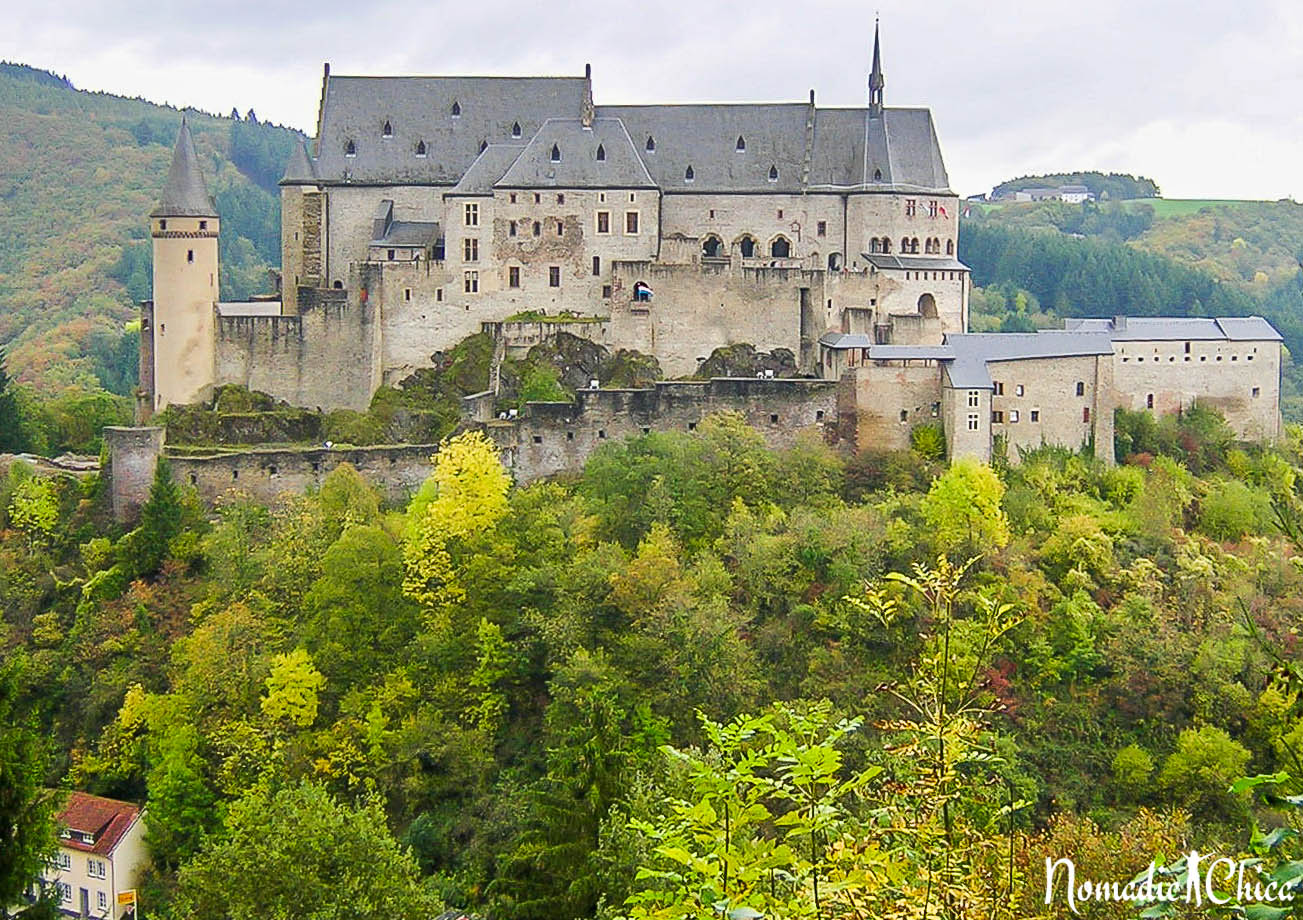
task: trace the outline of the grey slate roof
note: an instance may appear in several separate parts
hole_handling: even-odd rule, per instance
[[[1034,333],[949,334],[944,343],[953,350],[955,358],[945,366],[951,385],[957,388],[980,389],[993,388],[987,364],[1003,361],[1113,354],[1112,340],[1107,333],[1080,331],[1043,331]]]
[[[331,75],[325,79],[315,169],[322,180],[398,184],[456,184],[479,154],[483,143],[511,143],[513,124],[521,125],[520,141],[531,137],[547,117],[579,117],[586,81],[581,77],[364,77]],[[416,157],[417,143],[426,143],[426,157]],[[391,125],[392,137],[381,136],[386,120]],[[349,158],[344,151],[351,140],[356,154]],[[451,114],[455,102],[460,114]]]
[[[1065,319],[1065,330],[1108,333],[1116,341],[1172,341],[1176,340],[1215,341],[1282,341],[1281,336],[1267,320],[1258,316],[1216,318],[1186,317],[1130,317],[1111,319]]]
[[[457,196],[487,196],[492,194],[493,186],[503,175],[525,148],[524,144],[511,145],[501,144],[490,144],[475,160],[454,188],[445,194]]]
[[[936,270],[952,270],[969,271],[969,267],[952,257],[920,256],[900,256],[876,253],[862,253],[861,257],[879,269]]]
[[[286,171],[280,183],[281,185],[310,184],[316,181],[316,174],[312,162],[309,157],[304,143],[300,141],[296,146],[287,165]]]
[[[407,221],[391,221],[384,236],[371,240],[371,245],[404,248],[429,247],[441,236],[441,225],[437,222]]]
[[[578,118],[547,119],[495,186],[504,188],[654,188],[655,184],[634,148],[633,143],[619,118],[597,117],[590,128],[585,128]],[[555,162],[551,159],[554,147],[561,158]],[[596,159],[599,146],[605,159]]]
[[[217,217],[216,208],[208,193],[187,122],[183,115],[174,150],[173,157],[161,199],[150,215],[156,217],[179,216]]]

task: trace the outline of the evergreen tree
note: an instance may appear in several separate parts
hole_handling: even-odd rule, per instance
[[[6,370],[6,358],[4,350],[0,347],[0,452],[20,452],[26,449],[26,439],[23,434],[20,415],[14,385]]]
[[[165,457],[159,457],[149,497],[142,509],[140,526],[124,539],[126,562],[133,576],[152,576],[158,572],[167,556],[169,545],[181,528],[182,509],[179,490],[171,478],[170,465]]]
[[[12,657],[0,662],[0,918],[8,917],[8,905],[18,904],[54,849],[53,818],[54,803],[44,788],[49,756],[46,741],[31,718],[19,706],[20,685],[23,658]]]

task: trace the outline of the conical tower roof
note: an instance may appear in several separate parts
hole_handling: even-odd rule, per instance
[[[217,217],[216,209],[209,195],[200,167],[187,121],[183,115],[166,184],[160,202],[150,214],[154,217],[180,216]]]
[[[316,181],[316,174],[306,149],[305,143],[301,140],[296,146],[288,162],[286,170],[280,184],[288,184],[311,183]]]

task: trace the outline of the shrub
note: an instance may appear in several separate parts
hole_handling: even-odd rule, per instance
[[[925,459],[933,461],[939,461],[944,458],[946,451],[946,438],[941,424],[936,422],[929,422],[917,426],[911,431],[910,438],[911,449]]]

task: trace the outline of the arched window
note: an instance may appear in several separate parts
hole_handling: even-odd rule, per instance
[[[901,253],[908,253],[910,250],[910,244],[908,238],[902,238],[900,245],[900,249]]]
[[[910,252],[916,255],[919,251],[919,242],[918,238],[913,238],[910,243]]]
[[[827,263],[829,271],[837,271],[841,270],[842,264],[842,257],[840,253],[833,252],[828,255]]]
[[[713,234],[705,238],[702,245],[702,253],[705,258],[719,258],[722,253],[722,240]]]
[[[342,281],[336,280],[333,284],[334,289],[343,289]]]
[[[646,152],[654,152],[656,148],[656,144],[653,136],[649,135],[646,140],[645,147]]]
[[[451,116],[455,118],[460,117],[461,113],[461,108],[458,102],[454,100],[451,107]]]
[[[791,249],[791,244],[784,236],[778,236],[770,243],[770,255],[774,258],[786,258],[790,257]]]
[[[427,154],[427,148],[424,140],[419,140],[416,146],[415,153],[417,157],[425,157]]]
[[[739,136],[736,141],[735,150],[737,152],[742,152],[746,150],[746,144],[745,140],[743,136]]]
[[[561,162],[561,153],[558,146],[555,143],[552,147],[550,157],[552,162]]]
[[[756,241],[748,235],[742,237],[738,243],[741,255],[745,258],[750,258],[754,256],[756,247]]]
[[[870,252],[874,254],[881,252],[881,240],[877,238],[872,238],[870,242]]]
[[[882,173],[880,169],[875,169],[873,176],[874,181],[882,181]]]
[[[596,151],[596,161],[606,161],[606,154],[604,146],[600,143]]]
[[[950,256],[954,256],[954,241],[951,239],[946,241],[946,254]]]
[[[512,127],[511,134],[512,138],[520,138],[522,133],[521,125],[517,122],[515,122]]]
[[[926,318],[937,318],[937,311],[935,297],[930,293],[925,293],[918,299],[918,311],[920,315]]]
[[[684,177],[684,182],[692,182],[695,177],[693,166],[689,164],[685,170]]]
[[[885,236],[882,240],[882,252],[885,254],[890,254],[891,250],[891,239]]]
[[[390,121],[387,120],[384,124],[382,130],[382,136],[387,138],[393,136],[393,130]]]
[[[776,165],[771,165],[768,175],[768,180],[771,182],[776,182],[779,177],[779,172]]]
[[[345,146],[345,155],[349,157],[356,156],[356,147],[354,141],[348,140]]]

